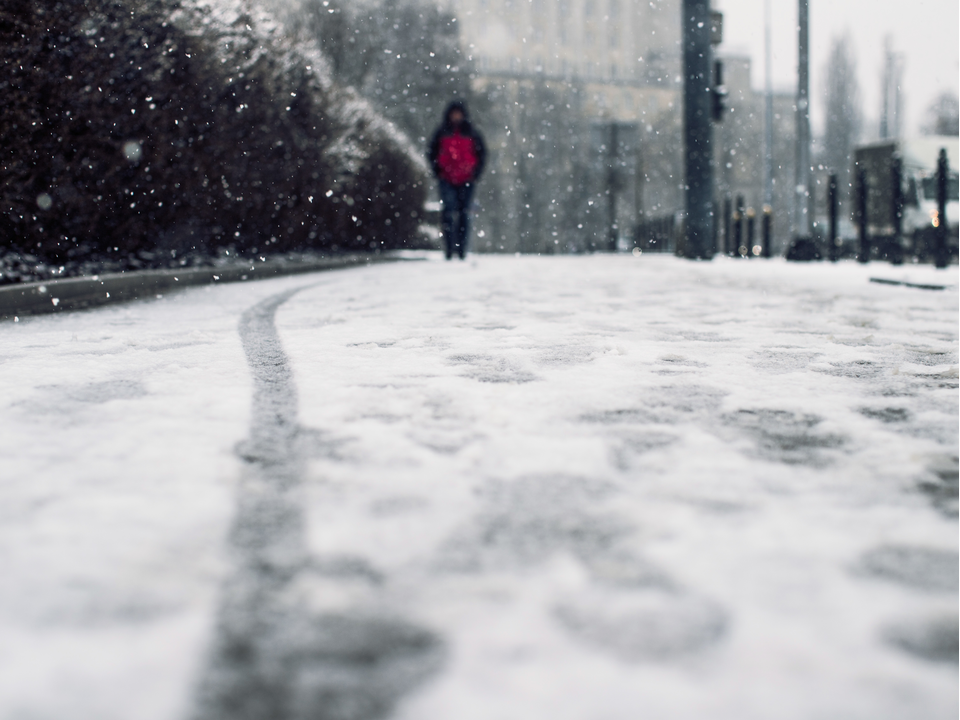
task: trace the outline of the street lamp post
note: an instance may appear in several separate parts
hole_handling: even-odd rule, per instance
[[[810,210],[810,124],[809,93],[809,0],[799,0],[798,27],[798,84],[796,106],[797,136],[796,158],[795,213],[795,230],[798,238],[812,238],[812,214]]]
[[[713,242],[714,209],[713,196],[712,107],[713,101],[710,0],[683,0],[682,9],[683,64],[684,78],[684,114],[686,206],[685,256],[694,259],[710,259],[714,253]]]
[[[614,253],[618,252],[619,229],[617,219],[617,193],[620,188],[620,180],[618,150],[618,124],[614,121],[610,125],[610,141],[608,152],[607,196],[608,200],[608,236],[609,250]]]
[[[764,192],[763,196],[764,206],[772,209],[773,203],[773,103],[772,80],[772,37],[771,0],[765,0],[765,79],[764,98],[765,102],[764,113]],[[770,247],[769,242],[765,242],[765,256],[769,257]],[[765,221],[767,217],[770,213],[765,213]],[[766,222],[768,227],[771,222]]]

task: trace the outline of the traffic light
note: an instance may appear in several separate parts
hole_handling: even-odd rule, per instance
[[[714,81],[712,91],[712,117],[715,122],[722,121],[726,108],[727,91],[723,83],[723,65],[722,61],[718,60],[714,64]]]

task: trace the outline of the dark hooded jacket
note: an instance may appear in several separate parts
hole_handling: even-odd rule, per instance
[[[434,134],[429,147],[429,160],[435,176],[441,177],[440,157],[442,140],[457,133],[472,140],[474,153],[477,161],[472,174],[467,182],[475,182],[482,172],[485,164],[486,147],[481,134],[475,130],[470,122],[465,104],[460,101],[455,101],[449,104],[444,114],[444,121]],[[454,126],[449,119],[452,110],[458,110],[463,114],[464,119],[459,126]]]

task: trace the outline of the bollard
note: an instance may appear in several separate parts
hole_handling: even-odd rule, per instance
[[[711,214],[712,218],[712,237],[711,256],[718,252],[722,252],[722,247],[719,246],[720,220],[720,208],[718,203],[714,202],[712,205],[712,210]]]
[[[755,243],[755,219],[756,215],[755,211],[752,207],[747,209],[746,213],[747,217],[747,239],[746,244],[747,252],[747,256],[752,258],[759,255],[759,247]]]
[[[734,248],[735,256],[745,257],[747,253],[746,248],[743,242],[743,221],[745,209],[744,208],[744,200],[742,195],[738,195],[736,201],[735,209],[733,218],[734,220]]]
[[[903,254],[902,222],[903,208],[902,171],[902,161],[900,156],[895,154],[891,161],[891,219],[894,230],[892,245],[888,251],[888,257],[891,263],[897,265],[902,264],[904,259]]]
[[[733,214],[733,257],[742,257],[745,253],[745,248],[742,243],[742,216],[739,210],[735,210]]]
[[[724,199],[723,216],[723,224],[724,252],[728,255],[734,255],[736,250],[731,237],[732,202],[729,196]]]
[[[857,185],[856,189],[857,197],[857,209],[859,240],[859,247],[857,260],[861,263],[868,263],[870,258],[870,240],[867,234],[867,194],[868,190],[867,185],[866,172],[862,169],[858,169],[857,174]]]
[[[828,252],[830,262],[837,262],[840,253],[840,249],[842,241],[838,236],[838,183],[836,174],[829,175],[828,192],[828,203],[829,225],[828,232],[829,236],[828,241],[829,245]]]
[[[608,243],[610,252],[617,253],[618,249],[619,228],[617,222],[617,196],[620,180],[618,172],[618,127],[616,122],[612,122],[609,127],[610,131],[610,144],[608,150],[607,194],[608,206]]]
[[[762,230],[762,257],[767,258],[771,258],[772,228],[772,207],[769,205],[764,205],[763,209]]]
[[[935,236],[934,259],[936,268],[946,268],[949,262],[949,255],[947,243],[948,225],[946,214],[947,192],[949,169],[946,148],[941,148],[938,159],[937,182],[937,215],[935,227]]]

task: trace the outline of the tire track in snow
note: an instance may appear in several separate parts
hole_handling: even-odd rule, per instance
[[[233,567],[222,588],[215,633],[207,666],[201,677],[194,718],[202,720],[372,720],[388,713],[398,698],[438,667],[442,645],[434,634],[401,620],[345,610],[337,613],[312,611],[306,600],[312,582],[322,575],[329,586],[330,565],[312,561],[307,552],[301,486],[309,437],[298,424],[297,389],[275,325],[275,314],[281,305],[308,285],[273,295],[246,311],[239,322],[239,333],[254,382],[250,437],[236,449],[245,462],[229,542]]]

